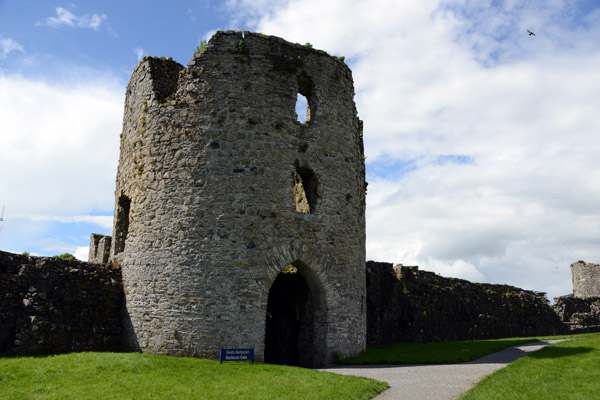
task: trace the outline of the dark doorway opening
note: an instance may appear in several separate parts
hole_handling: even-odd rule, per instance
[[[315,352],[315,313],[314,300],[306,280],[294,265],[289,265],[276,278],[269,292],[267,308],[265,343],[265,363],[310,367],[315,367],[315,355],[319,352]]]

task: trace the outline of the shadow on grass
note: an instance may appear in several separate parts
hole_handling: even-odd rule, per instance
[[[527,356],[543,358],[538,356],[539,352],[544,353],[549,350],[569,350],[575,348],[565,348],[543,347],[553,343],[548,341],[537,341],[539,342],[528,343],[507,348],[501,351],[487,355],[472,361],[467,362],[467,364],[508,364],[513,362],[522,357]],[[563,355],[571,355],[569,354],[563,353]],[[579,353],[571,353],[575,355]]]
[[[590,352],[596,350],[591,347],[553,347],[549,346],[539,351],[529,354],[529,357],[540,359],[551,358],[549,359],[571,356]]]
[[[549,346],[538,350],[535,348],[541,345],[548,344],[547,342],[537,342],[508,348],[498,352],[487,355],[477,359],[462,363],[453,363],[454,365],[493,364],[508,364],[524,356],[527,356],[538,359],[550,359],[578,355],[596,350],[591,347],[555,347]],[[378,365],[345,365],[333,366],[329,368],[352,369],[370,369],[400,367],[413,367],[429,365],[440,365],[440,363],[402,364],[403,363],[390,364],[383,361]]]
[[[141,354],[141,352],[120,350],[80,350],[82,351],[72,350],[74,351],[56,352],[35,352],[24,354],[18,354],[0,353],[0,358],[7,359],[29,358],[33,358],[37,359],[46,358],[77,353],[90,353],[88,352],[97,353],[116,353],[121,354],[132,353]]]
[[[59,353],[39,352],[34,352],[36,353],[20,354],[10,354],[0,353],[0,358],[5,359],[9,359],[30,358],[36,358],[34,359],[43,358],[47,358],[60,355],[63,354],[68,354],[66,353]]]

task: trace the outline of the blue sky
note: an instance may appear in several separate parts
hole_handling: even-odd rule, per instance
[[[48,255],[70,252],[85,258],[90,233],[111,233],[114,189],[125,89],[133,69],[143,55],[171,57],[186,66],[199,42],[221,29],[256,30],[344,56],[354,74],[358,114],[363,120],[369,187],[367,199],[367,258],[408,265],[477,281],[506,283],[559,296],[571,292],[569,264],[580,259],[600,263],[600,166],[596,160],[600,150],[600,95],[600,0],[515,1],[455,0],[287,0],[172,1],[168,2],[69,1],[65,2],[0,0],[0,205],[6,205],[4,221],[0,222],[0,250]]]
[[[119,133],[124,91],[132,70],[143,55],[169,56],[184,64],[190,59],[197,45],[218,29],[230,28],[226,5],[220,2],[189,1],[149,4],[142,1],[67,2],[63,3],[2,1],[0,7],[0,74],[4,80],[6,102],[14,102],[12,111],[5,109],[3,117],[15,119],[11,134],[4,138],[6,148],[21,149],[23,157],[35,157],[41,151],[46,153],[44,165],[31,165],[35,170],[28,172],[11,170],[10,165],[4,165],[0,177],[14,184],[2,186],[0,204],[8,205],[0,234],[0,248],[9,251],[48,255],[70,252],[84,255],[90,232],[111,233],[112,196],[118,151],[115,145]],[[101,124],[111,130],[100,133],[96,127],[89,129],[83,121],[60,120],[70,107],[75,114],[78,108],[69,99],[82,96],[82,103],[92,110],[97,108],[102,114],[86,121]],[[49,130],[72,129],[72,135],[50,132],[56,140],[42,139],[45,121],[53,125]],[[82,179],[97,180],[102,189],[86,194],[90,189],[81,184]],[[38,140],[47,141],[45,150],[26,142]],[[21,125],[29,118],[40,119],[39,124],[25,127]],[[84,173],[87,168],[96,170],[87,177],[72,172],[79,169]],[[98,159],[92,161],[83,153],[99,151]],[[40,116],[34,109],[47,107],[49,115]],[[53,102],[58,115],[52,115],[48,102]],[[48,191],[55,191],[47,203],[43,198]],[[71,162],[65,162],[72,152],[78,153]],[[72,140],[83,142],[79,145],[63,142]],[[66,165],[56,166],[57,157]],[[26,94],[37,99],[22,98]]]
[[[228,25],[228,15],[221,2],[193,1],[153,2],[132,0],[125,2],[112,1],[55,3],[44,1],[0,1],[0,25],[3,37],[12,39],[23,47],[21,54],[28,57],[12,57],[4,60],[3,71],[15,72],[32,77],[47,77],[51,75],[62,80],[73,79],[65,67],[72,65],[90,73],[102,73],[112,76],[122,84],[127,84],[132,68],[138,63],[139,53],[172,57],[182,63],[187,63],[199,41],[206,38],[209,32]]]

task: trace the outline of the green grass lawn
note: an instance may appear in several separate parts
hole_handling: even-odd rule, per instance
[[[509,347],[538,341],[538,338],[513,338],[511,339],[500,339],[456,342],[426,343],[415,343],[399,344],[378,348],[370,349],[358,356],[346,358],[336,362],[341,365],[387,365],[410,364],[435,364],[458,363],[469,361],[504,349]]]
[[[522,358],[485,378],[461,399],[465,400],[484,399],[546,399],[559,400],[563,399],[576,400],[600,399],[600,333],[579,336],[568,341],[552,345]]]
[[[0,399],[61,399],[137,399],[330,399],[369,399],[388,387],[387,383],[379,382],[371,379],[340,375],[308,369],[264,364],[219,363],[211,360],[169,357],[134,353],[73,353],[69,354],[39,357],[0,358]]]
[[[339,375],[307,369],[265,364],[219,363],[215,361],[190,358],[179,358],[133,353],[75,353],[41,357],[0,357],[0,399],[244,399],[370,399],[388,387],[387,383],[378,382],[370,379]],[[486,378],[464,396],[464,400],[485,399],[600,399],[600,333],[566,337],[573,340],[550,346],[520,359]],[[505,339],[421,344],[402,344],[368,350],[360,356],[341,360],[339,364],[432,364],[465,362],[516,345],[534,342],[541,338],[515,338]]]

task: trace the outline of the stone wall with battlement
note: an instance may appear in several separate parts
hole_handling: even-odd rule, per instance
[[[562,296],[554,299],[554,307],[561,320],[568,328],[571,332],[576,333],[596,332],[600,331],[600,297],[591,297],[581,298],[573,296]]]
[[[392,264],[368,261],[367,265],[368,323],[368,345],[375,346],[405,342],[428,342],[451,341],[558,334],[568,331],[546,300],[544,294],[525,290],[508,285],[475,283],[460,279],[443,277],[431,272],[421,271],[416,267],[393,266]]]
[[[0,353],[21,355],[83,351],[120,350],[121,346],[123,293],[120,270],[107,265],[101,265],[50,257],[35,257],[0,252]]]
[[[416,267],[407,267],[369,261],[367,265],[367,338],[369,347],[401,342],[428,342],[544,335],[573,332],[591,332],[600,330],[600,298],[583,299],[567,296],[555,299],[555,313],[547,304],[543,294],[524,290],[506,285],[478,284],[459,279],[442,277],[431,272],[421,271]],[[0,298],[0,353],[17,355],[102,350],[119,350],[123,348],[123,330],[131,329],[131,323],[122,312],[123,294],[119,270],[110,265],[91,264],[48,257],[33,257],[0,252],[0,289],[4,295]]]

